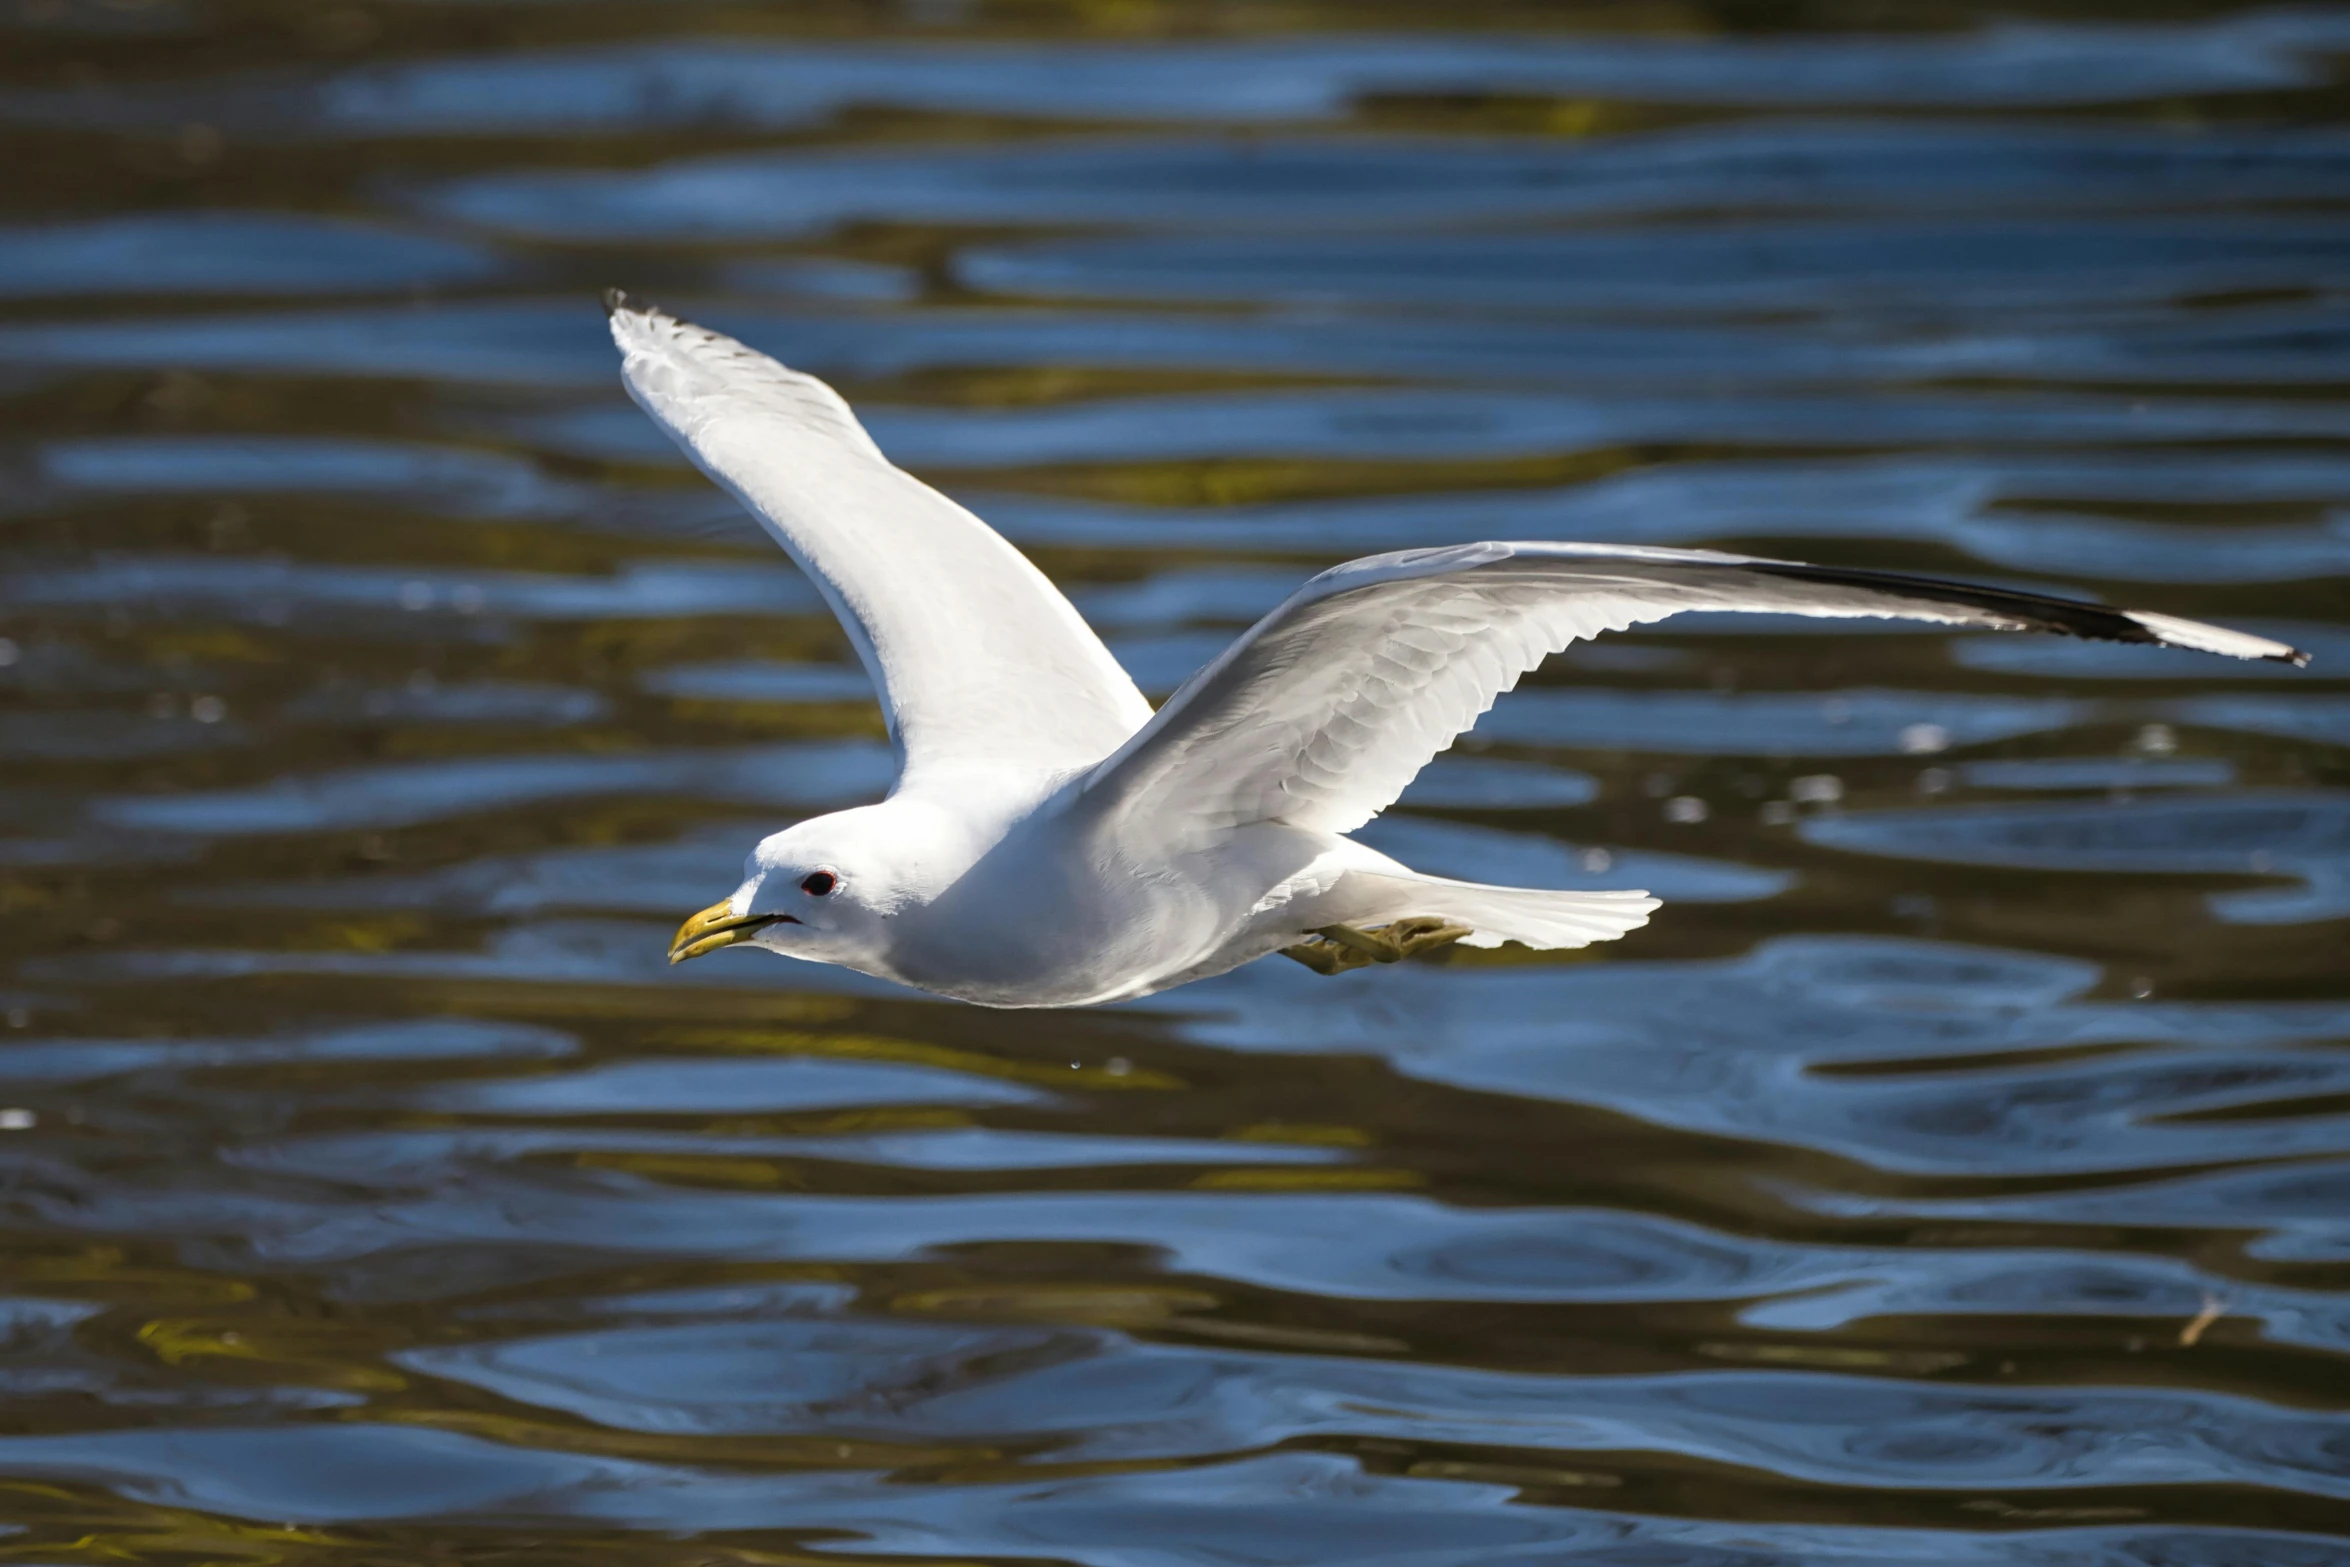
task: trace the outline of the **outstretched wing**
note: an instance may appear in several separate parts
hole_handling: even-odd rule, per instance
[[[1704,551],[1550,543],[1488,543],[1365,557],[1314,577],[1184,685],[1146,726],[1087,778],[1088,799],[1178,843],[1210,842],[1242,824],[1274,820],[1341,833],[1363,825],[1391,803],[1421,768],[1546,656],[1580,639],[1692,610],[1774,612],[1826,617],[1888,617],[2176,646],[2246,658],[2307,661],[2286,645],[2194,622],[2037,595],[1893,574],[1826,568]]]
[[[1098,762],[1151,716],[1146,700],[1070,603],[1027,559],[973,514],[890,463],[831,387],[730,339],[613,292],[606,299],[630,395],[710,477],[740,500],[814,581],[846,629],[879,693],[907,785],[974,767],[1066,774]]]

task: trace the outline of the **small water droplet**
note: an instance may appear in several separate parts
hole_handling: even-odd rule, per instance
[[[1806,804],[1825,804],[1840,801],[1846,792],[1842,781],[1837,775],[1803,775],[1792,780],[1789,787],[1790,797],[1796,802]]]

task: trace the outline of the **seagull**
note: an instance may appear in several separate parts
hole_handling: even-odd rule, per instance
[[[732,894],[685,921],[669,952],[673,963],[739,945],[847,968],[950,998],[999,1008],[1084,1006],[1149,995],[1279,953],[1329,975],[1460,945],[1571,949],[1624,936],[1660,906],[1648,893],[1490,886],[1425,875],[1351,838],[1523,675],[1573,642],[1691,610],[1895,618],[1966,627],[2049,632],[2301,664],[2307,657],[2282,643],[2194,621],[1991,587],[1686,549],[1555,542],[1491,542],[1370,555],[1316,575],[1198,671],[1157,712],[1045,574],[970,511],[892,464],[832,387],[738,342],[612,291],[605,299],[629,394],[696,464],[761,522],[827,600],[876,688],[900,771],[885,800],[800,822],[757,843]]]

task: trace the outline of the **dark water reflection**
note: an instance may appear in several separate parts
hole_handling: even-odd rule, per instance
[[[0,0],[0,803],[1,1560],[36,1564],[1005,1562],[2308,1567],[2350,1560],[2350,401],[2350,11],[2320,7],[1222,6],[987,0],[876,5]],[[749,956],[666,970],[663,937],[777,820],[873,796],[890,768],[864,682],[811,590],[628,407],[592,301],[611,282],[653,293],[843,383],[893,454],[974,501],[1065,585],[1148,689],[1163,693],[1313,567],[1363,551],[1503,536],[1723,545],[2033,583],[2253,626],[2317,652],[2304,675],[2129,648],[1701,617],[1557,659],[1368,834],[1432,871],[1661,892],[1671,906],[1624,945],[1558,962],[1502,953],[1327,983],[1280,964],[1105,1013],[998,1016]]]

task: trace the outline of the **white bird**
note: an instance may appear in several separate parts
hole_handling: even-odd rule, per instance
[[[699,466],[755,515],[821,590],[876,685],[901,772],[886,800],[804,821],[757,844],[732,895],[684,922],[670,953],[673,962],[741,943],[996,1007],[1080,1006],[1151,994],[1280,951],[1326,974],[1448,945],[1574,948],[1641,927],[1659,901],[1641,892],[1528,889],[1426,876],[1350,838],[1521,676],[1573,641],[1694,609],[1894,618],[2168,645],[2245,658],[2306,662],[2287,645],[2192,621],[1984,587],[1694,550],[1504,541],[1368,556],[1316,575],[1195,675],[1156,713],[1063,594],[973,513],[891,464],[833,389],[733,340],[613,293],[606,299],[629,393]]]

